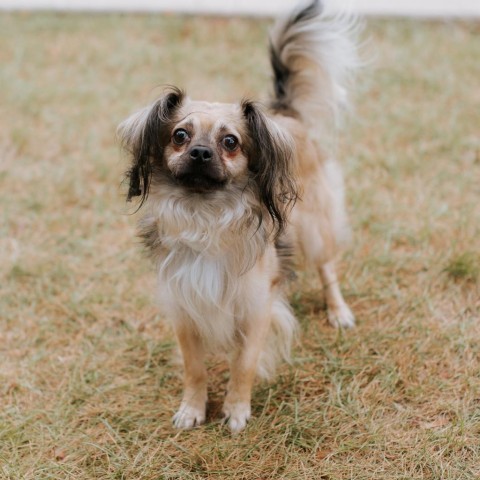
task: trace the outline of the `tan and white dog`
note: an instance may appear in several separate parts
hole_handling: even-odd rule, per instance
[[[165,316],[172,321],[184,361],[184,392],[182,402],[173,420],[176,428],[190,428],[205,422],[207,395],[207,373],[203,358],[208,351],[228,353],[231,374],[223,409],[229,428],[236,433],[244,428],[251,414],[250,401],[255,375],[271,377],[279,360],[288,358],[297,324],[285,294],[285,265],[293,254],[301,256],[318,270],[325,289],[329,322],[336,327],[352,327],[355,319],[340,292],[333,259],[349,231],[344,207],[342,175],[336,162],[325,153],[323,124],[334,123],[337,111],[346,103],[346,82],[356,64],[356,47],[344,22],[325,17],[320,1],[316,0],[276,24],[271,36],[270,52],[274,78],[274,95],[268,109],[246,100],[234,105],[191,100],[180,89],[172,88],[153,104],[125,120],[119,127],[119,136],[132,161],[127,177],[129,183],[128,200],[139,195],[144,214],[140,222],[140,234],[154,259],[158,275],[158,297]]]

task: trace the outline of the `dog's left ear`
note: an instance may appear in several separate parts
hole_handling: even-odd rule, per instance
[[[129,154],[131,158],[131,166],[126,175],[129,185],[127,196],[128,201],[137,196],[141,196],[140,207],[148,196],[153,163],[157,162],[161,163],[163,159],[163,152],[168,136],[168,128],[174,114],[183,101],[185,93],[178,89],[173,87],[152,105],[134,114],[119,125],[117,133],[123,147]]]
[[[273,222],[274,234],[277,238],[285,227],[287,216],[297,197],[297,190],[293,170],[293,161],[294,147],[293,140],[272,120],[265,115],[259,106],[249,101],[244,101],[242,105],[243,113],[247,123],[250,144],[247,148],[249,167],[258,188],[258,195],[262,203],[266,208]]]

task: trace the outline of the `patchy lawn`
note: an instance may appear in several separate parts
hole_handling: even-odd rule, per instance
[[[369,21],[365,32],[372,61],[358,84],[356,115],[343,132],[338,149],[345,169],[354,240],[341,262],[344,292],[358,319],[357,329],[342,333],[328,327],[318,280],[302,273],[291,297],[303,331],[293,367],[284,366],[275,383],[256,386],[253,402],[254,419],[243,434],[232,438],[217,420],[228,372],[222,363],[213,363],[209,424],[190,432],[174,432],[170,420],[180,399],[181,379],[172,335],[153,305],[154,274],[134,235],[135,217],[128,214],[120,184],[126,164],[114,139],[116,124],[155,97],[166,83],[185,87],[192,97],[232,102],[245,96],[264,99],[269,87],[266,20],[194,18],[169,16],[1,14],[0,21],[0,479],[193,479],[216,478],[261,479],[479,479],[480,473],[480,24],[455,22]]]

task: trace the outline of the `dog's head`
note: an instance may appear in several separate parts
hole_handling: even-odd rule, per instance
[[[200,203],[203,196],[211,196],[220,191],[228,192],[229,188],[240,188],[253,187],[256,198],[270,216],[276,235],[284,226],[289,206],[296,200],[296,191],[292,168],[293,142],[287,134],[255,104],[246,100],[239,104],[223,104],[192,101],[177,89],[171,89],[152,105],[135,114],[120,125],[119,132],[123,146],[129,152],[132,163],[127,175],[129,186],[127,200],[140,196],[142,205],[147,198],[152,182],[156,185],[182,190],[187,194],[197,195]]]

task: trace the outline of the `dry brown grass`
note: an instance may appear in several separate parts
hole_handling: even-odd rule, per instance
[[[267,90],[269,74],[265,47],[267,23],[262,21],[170,17],[2,14],[0,21],[0,289],[0,479],[176,479],[225,478],[252,479],[472,479],[480,477],[480,240],[480,45],[478,24],[371,21],[366,32],[377,58],[359,92],[357,115],[341,146],[355,240],[342,262],[344,291],[358,318],[358,329],[344,333],[328,328],[316,280],[302,276],[291,299],[302,326],[302,343],[296,349],[294,368],[284,367],[275,383],[256,387],[253,403],[255,419],[242,435],[232,438],[217,421],[226,375],[223,364],[214,364],[209,424],[194,431],[176,433],[169,424],[181,391],[179,370],[172,360],[172,336],[159,318],[153,302],[154,276],[134,237],[134,219],[126,214],[120,184],[124,165],[113,137],[117,122],[158,94],[157,85],[171,83],[186,87],[192,96],[233,101],[247,94],[256,97]]]

